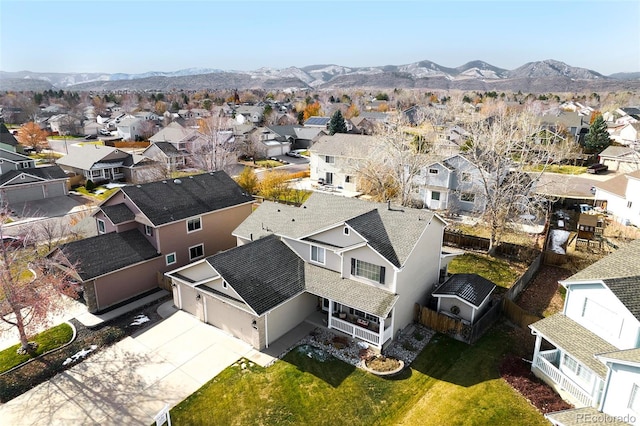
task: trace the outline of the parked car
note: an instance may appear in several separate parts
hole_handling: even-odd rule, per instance
[[[608,170],[608,166],[604,164],[598,163],[596,163],[591,165],[587,168],[587,172],[590,173],[594,174],[606,172]]]
[[[290,151],[286,153],[286,155],[292,157],[296,158],[300,158],[302,157],[298,152],[292,151]]]
[[[85,140],[93,140],[97,138],[97,135],[93,134],[90,134],[85,136]]]

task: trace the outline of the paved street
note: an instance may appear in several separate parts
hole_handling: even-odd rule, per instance
[[[236,339],[182,311],[177,311],[164,320],[137,335],[128,337],[20,396],[0,406],[0,424],[16,426],[23,425],[103,425],[107,424],[148,425],[153,422],[153,416],[167,404],[173,406],[184,399],[241,357],[249,357],[260,363],[269,363],[272,358],[258,352],[242,341]]]

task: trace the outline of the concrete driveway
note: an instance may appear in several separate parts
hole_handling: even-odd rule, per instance
[[[147,425],[153,423],[153,416],[167,404],[173,406],[184,399],[241,357],[254,357],[257,353],[249,345],[199,321],[194,317],[182,311],[178,311],[149,329],[127,338],[93,356],[22,395],[0,406],[0,424],[15,425],[55,424],[70,425],[110,424]]]

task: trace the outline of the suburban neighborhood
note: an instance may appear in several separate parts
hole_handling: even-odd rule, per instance
[[[639,5],[632,2],[318,2],[127,2],[28,2],[2,1],[0,92],[0,425],[490,425],[640,425],[640,77],[637,51]],[[615,16],[604,37],[595,30]],[[569,30],[577,23],[588,32]]]

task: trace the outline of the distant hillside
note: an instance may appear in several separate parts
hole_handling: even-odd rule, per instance
[[[394,88],[418,88],[440,90],[498,90],[503,91],[548,92],[592,90],[640,90],[640,73],[619,73],[608,77],[589,69],[574,67],[556,60],[531,62],[512,70],[497,67],[480,60],[475,60],[455,68],[444,67],[431,61],[426,60],[404,65],[390,65],[371,67],[348,67],[332,64],[291,67],[283,69],[265,68],[247,72],[192,68],[171,72],[151,72],[139,74],[64,73],[0,72],[0,90],[46,90],[51,87],[77,91],[158,90],[247,89],[323,89],[360,87],[385,89]]]

